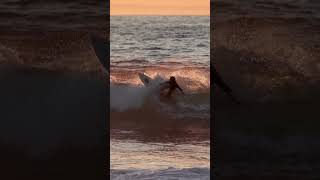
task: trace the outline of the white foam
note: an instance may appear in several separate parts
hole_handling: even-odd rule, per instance
[[[111,83],[110,93],[111,97],[110,103],[111,111],[117,111],[123,112],[132,109],[138,109],[143,108],[146,102],[151,103],[158,107],[158,110],[171,114],[172,113],[177,115],[180,114],[184,116],[197,116],[201,115],[201,117],[209,113],[210,106],[208,101],[201,96],[209,97],[205,94],[191,93],[187,91],[191,91],[188,87],[182,76],[179,76],[179,83],[184,90],[186,91],[186,95],[182,96],[182,94],[177,91],[173,98],[173,103],[162,102],[159,98],[159,84],[166,81],[164,74],[154,73],[156,74],[145,74],[154,79],[150,82],[150,86],[146,87],[140,82],[139,83],[120,85],[114,83],[119,82],[112,77],[113,81]],[[187,78],[187,74],[183,77]]]
[[[115,85],[111,84],[110,91],[110,104],[111,110],[122,111],[124,111],[130,109],[136,109],[141,107],[147,100],[149,98],[157,91],[158,83],[159,79],[157,79],[155,83],[154,81],[149,87],[141,86],[133,86]]]
[[[142,106],[148,94],[148,89],[146,88],[136,87],[132,87],[117,85],[111,85],[110,90],[110,104],[111,110],[123,111],[129,109],[134,108],[138,108]]]

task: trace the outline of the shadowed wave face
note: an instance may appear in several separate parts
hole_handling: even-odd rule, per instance
[[[318,34],[320,25],[318,19],[319,3],[314,1],[271,1],[247,1],[239,2],[226,0],[213,2],[215,9],[212,21],[213,28],[211,46],[213,54],[211,60],[221,75],[223,79],[233,90],[234,95],[240,100],[241,104],[237,105],[232,104],[219,88],[215,89],[213,100],[215,106],[214,117],[216,155],[215,159],[217,170],[220,174],[237,175],[241,174],[251,176],[291,176],[308,177],[319,176],[318,172],[311,170],[319,165],[311,159],[319,159],[316,152],[320,149],[315,140],[319,137],[318,128],[318,117],[316,109],[319,105],[320,97],[318,93],[320,89],[319,63],[319,46],[320,38]]]
[[[248,8],[248,14],[231,14],[239,9],[228,9],[228,7],[235,6],[239,4],[232,1],[217,1],[215,5],[217,6],[217,11],[212,21],[215,21],[213,33],[212,48],[213,53],[212,60],[216,68],[243,101],[254,102],[301,102],[318,101],[319,97],[316,92],[319,90],[319,82],[320,78],[319,73],[319,48],[318,43],[320,39],[317,35],[319,24],[316,20],[317,15],[307,13],[297,17],[295,12],[288,11],[281,9],[277,11],[263,6],[257,6],[260,4],[268,4],[271,6],[278,3],[270,0],[262,2],[250,1],[242,4],[241,8]],[[309,1],[302,1],[306,4],[299,4],[300,1],[285,1],[276,1],[281,4],[289,4],[283,8],[295,9],[297,11],[302,11],[304,7],[315,9],[319,8],[318,3]],[[219,9],[222,2],[227,3]],[[275,14],[277,12],[285,15],[283,16]],[[258,9],[253,9],[254,3]]]
[[[103,167],[104,167],[106,152],[105,143],[106,112],[107,100],[105,92],[107,87],[105,83],[99,79],[82,74],[70,74],[40,69],[8,68],[1,67],[1,104],[0,102],[1,116],[0,126],[1,168],[4,170],[0,177],[10,177],[11,179],[28,178],[37,178],[56,177],[60,179],[68,179],[72,177],[78,177],[78,179],[84,179],[95,176],[97,178],[105,177]],[[20,171],[17,175],[16,171]]]
[[[108,97],[107,93],[108,85],[102,72],[103,70],[91,46],[89,37],[87,32],[63,31],[42,32],[32,31],[2,31],[0,35],[0,81],[1,85],[0,94],[0,147],[1,161],[0,166],[2,170],[1,179],[46,179],[50,177],[54,179],[91,179],[105,179],[105,159],[107,155],[106,138]]]

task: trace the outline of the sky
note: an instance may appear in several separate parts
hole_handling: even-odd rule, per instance
[[[210,0],[110,0],[110,11],[111,15],[203,15],[210,16]]]

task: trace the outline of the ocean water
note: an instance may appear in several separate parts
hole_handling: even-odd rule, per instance
[[[55,176],[61,179],[70,179],[71,175],[75,179],[98,179],[105,176],[104,171],[105,157],[108,156],[106,148],[107,139],[105,135],[106,120],[108,116],[106,112],[108,101],[106,92],[108,87],[104,79],[98,77],[102,77],[102,68],[92,48],[89,34],[97,34],[105,37],[107,24],[105,17],[107,9],[103,2],[93,1],[88,2],[82,1],[72,1],[51,0],[47,1],[31,0],[24,1],[16,0],[5,0],[0,2],[0,82],[1,86],[0,119],[0,151],[2,172],[0,179],[44,179]]]
[[[106,20],[106,13],[108,9],[106,2],[96,1],[69,1],[53,0],[47,1],[29,0],[25,1],[15,0],[5,0],[0,3],[0,26],[1,30],[0,37],[0,63],[3,65],[11,65],[25,67],[34,67],[53,70],[84,72],[88,71],[95,72],[102,70],[93,50],[90,41],[90,34],[95,34],[103,37],[107,36],[107,31],[109,24]]]
[[[21,31],[39,30],[44,31],[60,31],[73,30],[82,31],[99,30],[105,31],[108,26],[105,18],[109,8],[106,2],[93,0],[89,2],[81,0],[79,1],[68,1],[54,0],[46,1],[30,0],[26,1],[14,0],[5,0],[0,3],[0,18],[1,20],[0,25],[4,31],[8,30]]]
[[[210,171],[210,117],[209,113],[210,109],[210,72],[209,68],[210,42],[209,36],[210,28],[210,17],[139,16],[111,16],[111,63],[111,73],[110,77],[111,87],[110,91],[111,119],[111,149],[111,179],[209,179]],[[160,82],[168,80],[170,76],[175,76],[178,83],[185,92],[186,96],[176,91],[171,101],[163,101],[149,89],[144,87],[137,76],[139,72],[146,74]]]
[[[319,18],[320,16],[319,11],[320,5],[319,1],[313,0],[249,0],[245,1],[229,0],[217,0],[210,3],[213,3],[212,10],[215,14],[213,16],[219,15],[222,11],[226,13],[223,18],[227,18],[226,19],[239,16],[239,15],[243,16],[247,16],[247,15],[251,16],[260,17],[271,16],[283,18]]]
[[[213,26],[211,46],[213,54],[211,61],[229,86],[233,89],[234,94],[240,101],[241,105],[235,105],[217,88],[213,93],[214,113],[213,122],[216,153],[213,157],[215,170],[222,176],[229,175],[288,177],[319,177],[319,152],[320,147],[318,142],[319,136],[318,110],[320,99],[319,93],[320,87],[320,51],[319,44],[320,40],[319,1],[307,0],[250,0],[246,1],[218,0],[211,2],[213,8],[211,21]]]

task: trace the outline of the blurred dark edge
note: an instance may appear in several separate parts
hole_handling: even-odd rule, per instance
[[[278,96],[280,100],[267,99],[263,102],[257,102],[253,94],[243,94],[252,90],[252,86],[238,86],[239,96],[247,97],[248,104],[236,105],[230,102],[216,85],[211,80],[211,177],[216,179],[319,179],[319,145],[318,141],[319,135],[319,98],[318,93],[319,87],[319,81],[311,86],[306,78],[297,79],[297,86],[289,86]],[[288,18],[278,17],[274,15],[282,11],[271,1],[249,1],[243,2],[215,0],[211,0],[211,23],[210,52],[211,62],[222,76],[229,79],[231,89],[241,83],[241,65],[246,66],[250,63],[239,63],[239,59],[249,60],[254,50],[252,46],[244,53],[235,48],[232,43],[227,45],[222,40],[234,38],[240,47],[259,40],[260,45],[268,38],[257,39],[257,37],[270,37],[270,42],[276,42],[289,47],[283,47],[291,50],[295,47],[300,47],[308,54],[314,53],[314,57],[319,59],[318,46],[311,47],[313,42],[307,38],[313,39],[318,45],[318,36],[312,35],[311,31],[319,31],[319,20],[311,17],[297,18],[293,16]],[[261,15],[265,11],[259,12],[259,10],[244,5],[252,3],[252,7],[258,7],[258,3],[253,2],[259,2],[274,6],[274,14],[268,14],[264,17],[255,17],[255,13]],[[251,69],[260,70],[261,74],[251,71],[245,73],[252,76],[265,75],[267,80],[277,76],[276,71],[268,71],[260,64]],[[278,61],[274,61],[276,67],[286,73],[285,69],[288,65],[283,65]],[[257,49],[267,48],[271,43],[265,43],[264,46],[257,46]],[[260,35],[250,37],[248,41],[243,40],[254,33]],[[267,63],[279,57],[275,56],[274,58],[267,57]],[[298,36],[299,28],[303,26],[302,35]],[[301,46],[299,37],[307,42]],[[283,32],[284,35],[278,37],[273,34]],[[286,42],[287,35],[293,37]],[[307,65],[315,67],[316,63]],[[301,77],[295,74],[290,77]],[[284,9],[288,10],[289,3]],[[307,3],[316,1],[303,1]],[[280,25],[286,30],[281,30]]]
[[[0,180],[31,179],[67,179],[105,180],[109,178],[110,161],[109,154],[109,77],[105,77],[101,72],[90,72],[72,71],[61,69],[48,69],[25,64],[19,65],[9,62],[1,62],[0,67],[0,174]],[[28,33],[32,33],[32,29],[26,29],[21,25],[12,20],[12,27],[10,27],[10,15],[5,19],[9,22],[5,26],[1,24],[1,31],[10,31],[13,35],[16,31],[20,34],[26,32],[26,40]],[[104,3],[94,3],[89,5],[94,6],[106,5],[101,8],[105,10],[104,23],[97,31],[105,33],[104,37],[109,38],[109,0]],[[34,26],[35,32],[42,32],[55,33],[53,29],[49,29],[35,21]],[[83,26],[79,31],[89,34],[96,32],[91,27],[87,29]],[[67,32],[78,31],[77,29],[66,29]],[[32,4],[21,4],[30,8]],[[41,53],[36,50],[31,53]],[[59,31],[63,32],[60,26]],[[82,19],[78,15],[77,19]],[[98,23],[104,22],[99,20]]]

